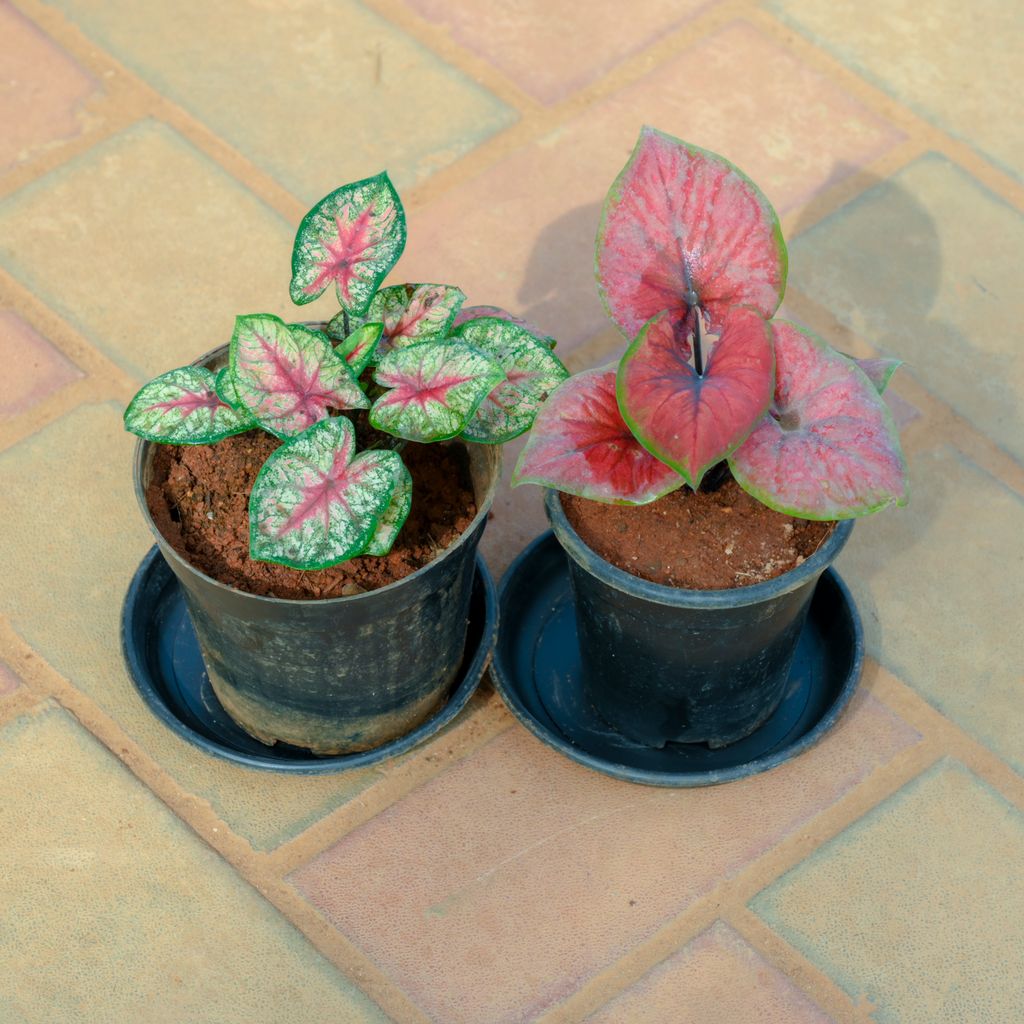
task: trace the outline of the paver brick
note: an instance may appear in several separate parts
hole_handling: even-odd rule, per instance
[[[0,419],[20,414],[65,385],[83,376],[83,372],[12,310],[0,310],[0,366],[4,367],[0,379]]]

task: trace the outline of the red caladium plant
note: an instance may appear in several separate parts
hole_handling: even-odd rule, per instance
[[[534,482],[595,500],[627,504],[644,504],[684,485],[697,489],[710,467],[727,462],[737,483],[770,507],[801,518],[828,520],[861,516],[907,500],[906,470],[893,421],[881,396],[899,363],[889,359],[855,360],[792,324],[772,319],[784,295],[788,258],[775,211],[754,183],[724,158],[645,127],[632,155],[608,194],[597,238],[596,265],[598,289],[610,315],[630,343],[617,366],[581,373],[558,387],[540,409],[513,476],[513,485]]]
[[[234,434],[261,428],[283,441],[259,471],[249,502],[250,557],[302,569],[321,569],[361,554],[383,556],[390,551],[411,509],[415,484],[400,455],[405,444],[460,438],[477,443],[500,444],[527,430],[542,403],[569,375],[552,351],[553,341],[496,307],[470,307],[472,314],[457,321],[465,296],[457,287],[440,284],[401,284],[380,288],[404,249],[406,234],[403,206],[386,173],[332,191],[302,219],[293,248],[291,294],[297,305],[311,301],[333,284],[342,310],[327,325],[289,324],[269,312],[236,317],[226,365],[216,372],[198,364],[173,370],[143,386],[124,413],[126,429],[150,441],[180,445],[213,444]],[[357,432],[348,414],[363,411],[368,425],[397,439],[358,453]]]

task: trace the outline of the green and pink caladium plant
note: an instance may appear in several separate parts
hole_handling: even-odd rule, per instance
[[[881,396],[899,362],[887,359],[857,360],[835,351],[805,329],[773,317],[782,300],[787,276],[787,253],[775,211],[754,183],[724,158],[645,127],[632,155],[607,196],[597,239],[596,266],[598,289],[608,312],[630,344],[617,364],[575,375],[556,389],[541,408],[515,470],[513,485],[533,482],[598,501],[643,505],[685,485],[696,490],[710,468],[726,462],[738,484],[767,506],[800,518],[830,520],[861,516],[907,500],[906,469],[893,420]]]
[[[380,287],[405,248],[406,228],[403,206],[386,173],[339,188],[323,199],[301,220],[292,255],[291,297],[297,305],[308,303],[333,286],[341,311],[322,329],[264,313],[237,316],[225,366],[218,373],[197,364],[169,371],[144,386],[128,406],[124,418],[128,430],[149,441],[178,445],[209,445],[235,434],[260,428],[283,441],[259,471],[249,500],[250,557],[302,569],[321,569],[362,554],[388,554],[410,511],[414,483],[400,456],[403,445],[459,438],[483,444],[501,444],[528,430],[544,401],[569,375],[552,351],[554,340],[497,307],[462,307],[466,296],[455,286],[425,283]],[[374,429],[398,440],[359,453],[351,415],[362,412]]]

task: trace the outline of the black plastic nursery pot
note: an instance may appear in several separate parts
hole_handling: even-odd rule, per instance
[[[466,443],[478,514],[457,541],[432,562],[406,577],[379,589],[352,596],[317,600],[284,599],[251,594],[216,580],[194,567],[173,549],[151,518],[145,496],[152,470],[153,443],[140,441],[135,450],[134,481],[137,500],[162,554],[180,583],[212,688],[229,715],[248,733],[268,745],[280,741],[325,755],[366,751],[410,732],[439,708],[459,671],[464,653],[477,550],[500,475],[500,449]],[[224,346],[195,361],[214,370],[225,364],[227,350]]]
[[[816,582],[841,551],[852,531],[853,521],[839,522],[817,551],[798,566],[776,578],[750,586],[716,590],[679,589],[641,579],[605,561],[584,543],[566,518],[558,491],[548,490],[545,501],[550,525],[568,558],[580,647],[583,695],[605,722],[631,741],[660,749],[667,743],[704,743],[713,748],[724,747],[753,733],[779,706]]]

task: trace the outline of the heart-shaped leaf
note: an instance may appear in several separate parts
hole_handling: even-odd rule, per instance
[[[518,460],[513,474],[512,486],[535,483],[594,500],[619,504],[645,504],[681,487],[684,481],[677,473],[645,450],[633,436],[621,415],[616,397],[616,366],[612,366],[579,373],[565,381],[548,399],[536,417],[528,442]]]
[[[535,338],[553,349],[557,346],[556,340],[531,323],[504,310],[499,307],[486,305],[476,305],[478,306],[463,307],[456,316],[453,322],[453,328],[457,328],[472,320],[486,317],[500,319],[516,324],[525,329]]]
[[[377,358],[394,348],[406,347],[428,339],[442,339],[446,337],[465,297],[462,291],[454,286],[435,284],[404,284],[384,288],[377,292],[365,314],[365,320],[383,322],[384,335],[377,353]],[[337,329],[338,316],[329,324],[329,331]]]
[[[530,427],[538,410],[547,398],[570,374],[546,344],[538,340],[526,329],[510,321],[489,317],[480,317],[466,322],[455,331],[457,337],[491,356],[503,369],[505,377],[485,398],[461,434],[465,439],[479,443],[500,444],[515,438]]]
[[[317,298],[332,282],[335,286],[339,303],[348,313],[360,316],[365,312],[382,281],[400,257],[406,243],[406,223],[401,201],[387,174],[382,174],[343,186],[331,193],[314,206],[301,222],[295,240],[292,259],[291,297],[296,304],[305,304]]]
[[[328,407],[339,409],[367,408],[370,404],[343,358],[336,354],[326,334],[298,325],[285,325],[278,317],[268,314],[238,316],[229,350],[230,368],[236,394],[264,428],[279,437],[286,438],[300,434],[314,423],[326,417]]]
[[[681,340],[691,331],[686,318],[692,305],[699,304],[715,329],[720,328],[729,306],[748,304],[767,318],[777,310],[786,285],[787,255],[776,213],[755,184],[726,159],[645,126],[630,159],[608,193],[597,238],[596,264],[599,291],[608,311],[627,338],[634,338],[644,323],[660,312],[668,310]]]
[[[203,367],[190,366],[173,370],[150,381],[134,397],[123,414],[126,430],[150,441],[181,445],[209,444],[253,428],[254,422],[247,412],[239,412],[220,399],[216,390],[216,378],[213,372]]]
[[[373,357],[379,343],[383,335],[383,325],[379,322],[369,322],[353,331],[336,346],[335,351],[345,359],[355,377],[358,378]]]
[[[381,516],[374,532],[362,554],[384,557],[390,552],[411,509],[413,490],[413,481],[409,472],[400,459],[395,468],[396,482],[390,503]]]
[[[368,451],[355,456],[355,429],[345,417],[323,419],[272,453],[258,474],[250,498],[250,555],[254,560],[278,563],[300,569],[319,569],[334,565],[362,552],[391,502],[401,462],[396,452],[385,450]]]
[[[872,513],[891,504],[905,504],[908,495],[905,464],[891,415],[875,385],[855,363],[817,338],[787,321],[774,321],[773,330],[776,358],[776,381],[772,409],[730,460],[731,471],[740,485],[764,504],[793,516],[818,520],[851,518]]]
[[[370,413],[370,421],[375,428],[413,441],[426,442],[451,438],[462,432],[482,401],[504,378],[504,372],[498,364],[483,352],[463,342],[450,341],[441,343],[427,342],[387,352],[378,364],[374,377],[376,382],[389,390],[374,403]]]
[[[879,394],[884,394],[891,378],[897,369],[904,364],[902,360],[884,357],[861,359],[843,353],[847,358],[852,360],[868,377],[875,386]]]
[[[248,409],[238,396],[229,367],[225,366],[216,373],[215,380],[215,389],[220,400],[237,411],[244,413],[255,422]]]
[[[722,316],[721,335],[713,346],[702,376],[689,363],[676,338],[674,313],[666,310],[645,325],[620,362],[617,380],[618,401],[624,418],[635,436],[652,454],[678,471],[695,490],[707,469],[730,454],[747,437],[770,405],[773,382],[773,360],[770,327],[754,309],[736,306]]]

